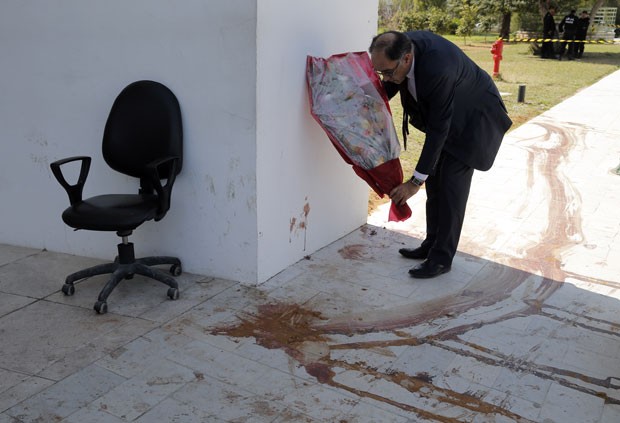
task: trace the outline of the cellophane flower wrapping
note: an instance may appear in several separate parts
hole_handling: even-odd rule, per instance
[[[325,130],[330,132],[336,138],[348,157],[356,164],[367,171],[400,156],[400,146],[386,97],[380,91],[380,83],[365,52],[332,55],[329,59],[315,58],[310,59],[308,74],[313,115],[318,119]]]
[[[333,55],[328,58],[307,57],[306,75],[312,115],[325,131],[334,146],[344,159],[353,166],[354,171],[368,183],[381,198],[404,180],[399,159],[401,149],[392,118],[388,100],[378,77],[374,71],[367,52],[350,52]],[[388,220],[399,221],[405,220],[411,216],[411,211],[407,205],[399,206],[391,204]]]

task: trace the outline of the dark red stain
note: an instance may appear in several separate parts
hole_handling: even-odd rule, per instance
[[[305,365],[305,368],[308,374],[315,377],[321,383],[330,383],[335,375],[335,373],[327,363],[319,363],[316,362]]]
[[[366,255],[366,249],[367,249],[366,245],[360,244],[356,244],[352,245],[349,245],[342,248],[337,252],[345,259],[350,260],[363,260]]]
[[[351,363],[344,360],[333,360],[329,354],[317,358],[305,351],[308,345],[323,344],[328,351],[382,348],[428,344],[492,366],[501,367],[553,381],[574,390],[603,398],[606,403],[620,404],[618,400],[607,395],[606,389],[615,388],[613,377],[602,379],[554,366],[528,362],[462,339],[463,335],[476,328],[520,317],[539,315],[562,321],[545,302],[562,284],[568,276],[619,288],[620,284],[567,273],[562,269],[561,252],[583,240],[580,210],[581,199],[567,178],[562,175],[561,167],[579,140],[579,127],[561,127],[542,121],[537,123],[547,132],[543,139],[523,140],[522,147],[528,151],[529,165],[528,189],[541,182],[546,184],[549,194],[548,224],[541,236],[541,241],[524,247],[524,258],[505,257],[505,264],[489,263],[473,283],[459,294],[430,300],[420,304],[402,306],[326,319],[319,313],[295,304],[278,303],[261,306],[255,315],[241,317],[241,323],[231,327],[214,329],[212,333],[238,337],[254,337],[258,344],[270,349],[281,349],[305,367],[306,371],[320,382],[418,414],[422,418],[443,422],[459,422],[463,420],[398,402],[388,397],[354,388],[334,380],[336,368],[351,370],[396,384],[421,397],[456,406],[469,412],[503,416],[517,422],[530,421],[500,406],[486,402],[473,394],[456,392],[433,384],[434,376],[427,373],[408,374],[398,371],[379,371],[363,362]],[[539,285],[523,299],[523,306],[499,316],[438,331],[426,337],[415,337],[401,330],[448,316],[457,316],[469,310],[496,304],[506,299],[519,287],[531,278],[532,274],[542,275]],[[392,331],[398,338],[387,341],[335,343],[331,336]],[[346,260],[370,260],[369,247],[363,243],[342,247],[338,252]],[[605,333],[618,337],[620,327],[611,322],[596,321],[612,328]],[[601,332],[600,325],[585,322],[579,324],[586,329]],[[364,227],[360,231],[369,238],[378,232]],[[465,246],[465,252],[476,255],[476,245]],[[302,217],[306,219],[310,209],[307,203]],[[297,220],[293,218],[290,225],[292,231]],[[565,324],[574,324],[567,317]],[[576,383],[582,380],[586,385]]]
[[[296,234],[300,230],[304,230],[304,251],[306,247],[306,239],[308,223],[307,222],[310,211],[310,206],[308,202],[306,202],[303,208],[303,210],[299,218],[293,216],[290,220],[289,232],[290,232],[289,242],[292,242],[292,235]],[[305,200],[307,201],[307,196]]]

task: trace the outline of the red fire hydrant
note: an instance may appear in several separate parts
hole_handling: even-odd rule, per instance
[[[500,61],[502,60],[503,46],[503,39],[500,38],[494,42],[490,51],[493,56],[494,64],[493,73],[493,77],[498,77],[500,73],[499,74]]]

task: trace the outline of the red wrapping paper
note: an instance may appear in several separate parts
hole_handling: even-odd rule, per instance
[[[351,165],[355,173],[364,180],[382,198],[403,182],[403,173],[399,158],[400,148],[394,127],[388,100],[380,80],[374,70],[367,53],[363,52],[335,54],[326,59],[308,56],[306,70],[307,89],[309,93],[311,114],[327,135],[333,145],[347,163]],[[398,206],[392,202],[388,217],[388,221],[404,221],[412,215],[408,205]]]

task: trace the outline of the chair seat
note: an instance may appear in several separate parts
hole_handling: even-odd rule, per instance
[[[131,279],[137,274],[159,281],[168,286],[167,296],[174,301],[179,297],[179,285],[172,277],[182,275],[180,258],[169,256],[153,256],[136,259],[134,244],[127,239],[140,225],[149,220],[160,221],[166,214],[170,207],[172,187],[182,167],[183,149],[183,131],[180,105],[174,94],[163,84],[148,80],[140,80],[127,85],[115,99],[105,124],[102,145],[103,158],[108,166],[116,171],[139,181],[139,190],[134,194],[109,194],[83,199],[83,189],[86,183],[92,159],[88,156],[81,155],[68,157],[50,163],[52,173],[68,195],[71,206],[63,212],[62,219],[70,228],[88,230],[114,232],[122,239],[117,246],[118,254],[113,263],[105,263],[73,273],[66,278],[62,291],[67,296],[74,295],[77,281],[97,275],[110,274],[109,280],[99,294],[94,310],[101,314],[107,313],[107,298],[122,280]],[[76,183],[69,183],[63,173],[62,167],[70,163],[79,167]],[[169,272],[171,276],[153,266],[171,265]],[[157,245],[149,245],[153,249],[162,248]]]
[[[133,230],[146,221],[153,219],[156,215],[158,208],[158,196],[151,194],[111,194],[92,197],[84,200],[66,209],[62,215],[63,221],[71,228],[101,231],[116,231]]]

